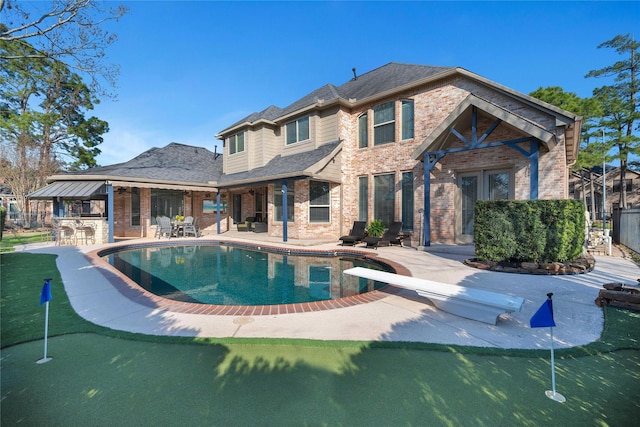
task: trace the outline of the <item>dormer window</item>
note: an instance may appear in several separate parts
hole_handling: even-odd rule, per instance
[[[309,116],[290,122],[286,124],[286,144],[288,145],[307,140],[309,139]]]
[[[374,119],[374,145],[380,145],[393,142],[395,141],[395,101],[390,101],[373,107]]]
[[[245,148],[244,147],[244,132],[240,132],[240,133],[234,135],[228,138],[229,146],[229,154],[233,154],[241,152],[243,152]]]

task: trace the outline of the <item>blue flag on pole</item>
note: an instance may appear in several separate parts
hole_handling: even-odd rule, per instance
[[[50,280],[45,280],[42,290],[40,300],[40,305],[42,305],[52,299],[52,297],[50,285]]]
[[[530,321],[530,328],[549,327],[555,327],[556,325],[554,320],[552,302],[551,296],[554,295],[551,293],[547,294],[548,298],[531,318]]]

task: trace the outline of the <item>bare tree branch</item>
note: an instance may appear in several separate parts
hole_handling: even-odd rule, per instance
[[[110,21],[118,21],[128,10],[122,5],[111,7],[107,1],[93,0],[55,0],[47,2],[19,2],[15,0],[0,0],[0,11],[3,15],[3,23],[0,23],[0,42],[9,42],[14,43],[27,42],[35,49],[27,57],[3,56],[0,59],[13,60],[24,58],[50,58],[61,62],[71,69],[90,78],[92,88],[104,96],[111,96],[107,91],[107,87],[114,87],[119,68],[105,62],[107,48],[117,40],[117,35],[108,31],[106,24]]]

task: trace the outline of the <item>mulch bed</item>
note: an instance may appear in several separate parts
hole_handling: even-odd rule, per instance
[[[523,262],[502,262],[484,261],[473,258],[465,260],[465,264],[472,267],[485,270],[500,272],[525,274],[548,275],[565,275],[586,273],[592,271],[595,265],[595,259],[591,255],[568,262],[551,262],[545,263]]]

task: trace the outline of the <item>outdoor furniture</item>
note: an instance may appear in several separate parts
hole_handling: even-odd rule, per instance
[[[406,235],[402,234],[402,221],[397,221],[392,223],[388,229],[384,232],[383,236],[379,237],[366,237],[364,240],[367,248],[371,248],[376,249],[381,246],[389,246],[395,244],[402,245],[402,239],[406,238]]]
[[[75,238],[76,242],[81,242],[83,239],[85,244],[87,244],[90,242],[95,243],[95,228],[90,224],[84,224],[80,219],[75,219]]]
[[[252,223],[252,230],[253,232],[258,233],[267,232],[268,230],[268,228],[267,223],[263,222],[254,222],[256,223]]]
[[[74,227],[68,224],[60,225],[60,226],[56,235],[56,241],[57,245],[65,244],[76,244],[75,232]]]
[[[192,222],[186,223],[183,225],[182,229],[182,233],[184,237],[185,237],[192,234],[195,238],[200,237],[200,232],[198,227],[199,217],[196,217]]]
[[[472,288],[448,284],[360,267],[355,267],[342,272],[346,274],[387,283],[394,286],[416,291],[418,295],[427,298],[439,309],[459,316],[495,325],[501,314],[521,311],[524,302],[523,298]]]
[[[237,226],[237,230],[240,232],[244,232],[251,231],[251,224],[256,221],[255,217],[247,217],[244,223],[238,223]]]
[[[171,237],[174,231],[171,222],[170,218],[164,216],[160,216],[156,218],[157,226],[156,230],[155,237],[160,238],[165,235],[169,238]]]
[[[349,235],[342,236],[338,239],[342,242],[341,245],[345,246],[345,244],[354,246],[356,244],[361,242],[365,239],[366,235],[366,221],[354,221],[353,226],[349,234]]]

